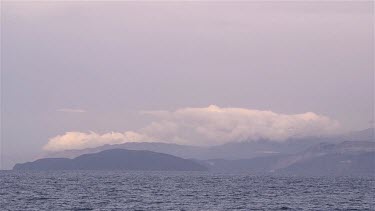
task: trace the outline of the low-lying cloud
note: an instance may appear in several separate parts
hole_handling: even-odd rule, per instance
[[[94,132],[85,133],[81,132],[67,132],[63,135],[59,135],[52,138],[49,141],[43,148],[44,150],[53,151],[58,151],[70,149],[81,149],[94,147],[101,146],[107,144],[119,144],[127,142],[131,142],[150,141],[151,139],[135,132],[127,131],[123,133],[113,132],[103,134],[99,134]]]
[[[144,111],[143,114],[152,116],[154,121],[137,131],[127,131],[123,133],[114,132],[102,134],[98,134],[94,132],[87,133],[77,132],[70,132],[51,138],[48,143],[44,146],[44,150],[55,151],[70,149],[80,149],[99,146],[106,144],[117,144],[129,142],[158,142],[184,144],[205,146],[222,144],[232,142],[266,140],[280,142],[290,138],[297,138],[311,136],[316,136],[329,135],[335,133],[339,127],[339,123],[333,120],[328,117],[310,112],[299,114],[281,114],[270,111],[255,110],[240,108],[221,108],[212,104],[211,106],[202,108],[184,108],[173,111]]]

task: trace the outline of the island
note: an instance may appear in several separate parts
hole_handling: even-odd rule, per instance
[[[20,164],[16,164],[12,170],[123,170],[146,171],[204,171],[208,168],[191,160],[178,157],[172,155],[144,150],[111,149],[110,150],[106,150],[96,153],[82,155],[72,159],[66,158],[46,158]]]

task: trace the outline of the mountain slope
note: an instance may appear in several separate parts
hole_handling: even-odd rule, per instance
[[[304,175],[308,176],[319,175],[375,175],[375,142],[371,141],[345,141],[337,144],[329,143],[320,143],[298,153],[292,154],[282,154],[259,157],[248,159],[230,160],[220,159],[200,161],[212,171],[217,171],[234,172],[238,171],[242,172],[261,173],[271,173],[295,175]]]
[[[113,149],[111,150],[107,150],[97,153],[82,155],[73,159],[63,158],[47,158],[21,164],[16,164],[13,169],[16,170],[139,170],[154,171],[152,170],[161,171],[202,171],[207,169],[205,167],[193,161],[166,154],[147,151],[141,151],[121,149]]]
[[[340,176],[367,175],[375,175],[375,152],[364,152],[366,153],[354,154],[350,154],[340,153],[330,154],[320,156],[294,163],[287,167],[278,171],[280,173],[284,173],[296,175],[307,175],[311,176],[328,175]]]

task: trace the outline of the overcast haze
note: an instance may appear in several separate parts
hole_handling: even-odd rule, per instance
[[[14,163],[34,158],[43,150],[58,150],[96,146],[107,143],[120,143],[128,141],[161,141],[197,145],[211,145],[251,139],[269,139],[278,141],[297,136],[323,135],[372,127],[374,115],[374,18],[372,1],[349,2],[266,2],[207,3],[200,2],[166,3],[108,2],[1,2],[2,143],[2,158],[3,168],[10,168]]]

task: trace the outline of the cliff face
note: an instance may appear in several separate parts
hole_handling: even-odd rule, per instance
[[[193,161],[166,154],[147,151],[143,151],[119,149],[114,149],[110,150],[106,150],[98,153],[89,154],[85,154],[73,159],[63,158],[50,158],[42,159],[31,162],[20,164],[16,164],[13,169],[16,170],[124,170],[157,171],[202,171],[207,170],[205,167]]]

